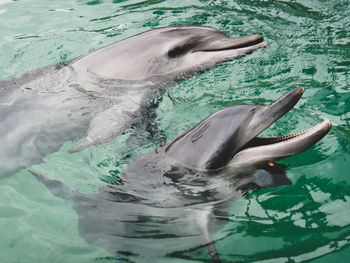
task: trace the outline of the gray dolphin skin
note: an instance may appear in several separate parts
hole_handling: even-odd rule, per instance
[[[55,196],[74,201],[74,207],[78,215],[78,228],[81,235],[89,244],[104,248],[123,262],[164,262],[164,256],[171,260],[190,259],[207,246],[212,262],[220,262],[219,253],[211,236],[228,222],[229,204],[241,197],[251,189],[268,188],[291,184],[286,175],[286,166],[274,162],[283,158],[301,153],[311,147],[328,133],[332,124],[327,120],[305,131],[284,136],[265,138],[256,136],[293,108],[303,93],[303,88],[295,88],[267,106],[255,105],[236,105],[219,110],[206,118],[197,125],[174,140],[152,152],[139,157],[132,161],[126,171],[120,175],[116,182],[101,187],[98,194],[90,195],[82,194],[58,181],[49,179],[41,175],[33,173],[36,178],[48,187]]]
[[[25,74],[19,79],[0,81],[0,177],[13,174],[21,169],[41,162],[44,156],[57,151],[67,141],[82,139],[70,152],[80,151],[90,146],[107,142],[124,132],[140,119],[140,109],[146,108],[145,113],[156,104],[157,98],[171,83],[204,71],[220,63],[244,56],[267,45],[259,34],[232,38],[219,30],[209,27],[184,25],[154,29],[131,37],[93,52],[70,62],[66,65],[53,65]]]

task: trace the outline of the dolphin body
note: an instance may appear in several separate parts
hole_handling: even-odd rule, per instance
[[[77,146],[72,148],[69,152],[76,152],[93,145],[106,142],[126,131],[140,118],[140,112],[148,112],[156,96],[160,94],[172,83],[209,69],[219,63],[241,57],[266,46],[268,42],[263,42],[263,37],[259,35],[252,35],[233,38],[214,28],[199,26],[176,26],[150,30],[97,50],[87,55],[69,62],[67,65],[55,65],[25,74],[19,79],[0,81],[0,177],[9,175],[21,169],[41,162],[44,156],[58,150],[66,141],[84,138]]]
[[[274,162],[283,158],[297,154],[311,147],[328,133],[332,124],[327,120],[303,132],[277,137],[262,138],[257,136],[292,108],[303,94],[303,88],[295,88],[268,106],[252,105],[238,105],[222,109],[212,114],[197,125],[177,138],[154,151],[137,158],[115,182],[101,187],[98,194],[90,195],[82,194],[58,181],[49,179],[37,174],[33,173],[37,179],[48,187],[55,196],[74,201],[74,207],[78,215],[78,230],[87,243],[101,247],[127,262],[162,262],[162,257],[188,258],[191,253],[199,248],[207,246],[213,262],[221,262],[210,234],[219,230],[226,221],[229,204],[251,189],[268,188],[292,183],[286,176],[285,166]]]

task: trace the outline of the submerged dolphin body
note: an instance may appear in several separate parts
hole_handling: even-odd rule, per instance
[[[172,82],[190,77],[194,74],[207,70],[219,63],[241,57],[267,45],[259,34],[232,38],[218,30],[209,27],[193,26],[175,26],[155,29],[134,36],[95,51],[90,54],[72,61],[65,66],[49,66],[35,72],[28,73],[18,79],[0,82],[0,177],[9,175],[23,168],[41,162],[43,157],[58,150],[66,141],[84,138],[79,145],[69,151],[76,152],[92,145],[107,142],[129,128],[136,120],[141,108],[149,106],[151,94],[159,94]]]
[[[111,253],[132,262],[157,262],[158,257],[166,257],[186,258],[190,252],[206,245],[214,262],[220,262],[219,256],[210,234],[218,230],[225,222],[229,203],[239,198],[249,189],[274,187],[291,183],[285,173],[285,166],[273,162],[299,153],[309,148],[326,135],[332,126],[327,120],[306,131],[279,137],[263,138],[257,136],[292,108],[302,95],[303,89],[295,88],[268,106],[252,105],[238,105],[222,109],[212,114],[197,125],[174,140],[154,151],[135,160],[118,179],[114,184],[104,185],[96,195],[82,194],[58,181],[49,179],[34,173],[37,179],[47,186],[56,197],[74,200],[74,208],[78,214],[78,229],[83,238],[90,244],[102,247]]]

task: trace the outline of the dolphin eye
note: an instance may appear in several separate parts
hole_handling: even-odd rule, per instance
[[[199,37],[191,37],[193,38],[189,39],[185,42],[180,45],[179,45],[168,51],[168,56],[171,58],[176,58],[184,55],[192,50],[195,50],[201,43],[202,39]]]
[[[168,51],[168,56],[171,58],[176,58],[182,56],[192,48],[194,46],[191,44],[184,44],[186,45],[178,46]]]
[[[201,44],[203,40],[203,37],[201,36],[196,36],[192,37],[181,44],[168,51],[168,56],[171,58],[176,58],[184,55],[192,50],[193,50]]]

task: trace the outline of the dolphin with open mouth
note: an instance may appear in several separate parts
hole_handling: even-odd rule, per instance
[[[182,135],[165,147],[165,154],[171,157],[185,166],[194,168],[198,170],[213,171],[225,169],[234,169],[244,166],[254,166],[272,161],[276,161],[289,156],[295,155],[306,150],[327,134],[330,129],[331,125],[330,121],[325,121],[306,131],[288,135],[266,138],[257,136],[289,111],[295,105],[302,95],[304,90],[303,88],[295,88],[268,106],[252,105],[241,105],[225,108],[216,112],[186,133]]]
[[[143,119],[142,114],[147,114],[157,103],[157,98],[171,83],[187,78],[211,68],[220,63],[241,57],[266,46],[261,35],[251,35],[231,38],[227,34],[210,27],[184,25],[154,29],[128,38],[71,61],[64,65],[49,66],[39,70],[25,74],[19,79],[0,81],[0,177],[12,174],[21,169],[41,162],[43,157],[58,150],[67,141],[82,139],[70,152],[80,151],[90,146],[107,142],[124,132],[137,122]]]
[[[57,181],[32,172],[35,177],[46,186],[55,196],[74,201],[74,207],[78,215],[78,228],[81,235],[88,243],[105,249],[122,260],[133,262],[162,262],[163,257],[179,259],[190,258],[191,252],[203,247],[207,247],[213,262],[220,262],[219,253],[211,236],[227,222],[229,204],[243,195],[250,189],[268,188],[291,184],[286,175],[286,166],[274,162],[286,157],[298,154],[308,149],[325,136],[331,128],[331,123],[327,120],[305,131],[283,136],[265,138],[257,136],[293,108],[303,93],[303,88],[295,88],[267,106],[255,105],[238,105],[225,108],[213,113],[197,125],[174,140],[152,152],[136,158],[114,183],[101,187],[98,194],[91,195],[83,194]]]

